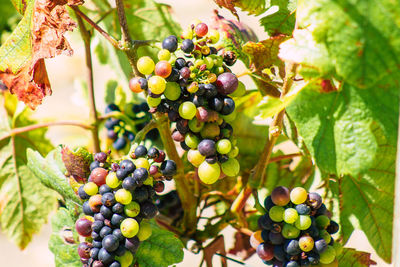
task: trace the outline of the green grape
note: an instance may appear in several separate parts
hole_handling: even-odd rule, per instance
[[[306,190],[304,188],[300,187],[295,187],[297,188],[292,189],[290,193],[290,198],[292,202],[293,203],[297,205],[300,204],[304,203],[307,199],[308,194]]]
[[[201,163],[198,169],[198,175],[201,181],[206,184],[212,184],[216,182],[219,179],[220,175],[221,169],[218,163],[210,164],[205,161],[202,163]]]
[[[316,221],[316,226],[320,229],[326,229],[327,225],[328,227],[330,223],[330,219],[325,215],[321,215],[317,217],[315,223]]]
[[[167,82],[166,87],[164,92],[164,96],[169,100],[173,101],[178,100],[181,94],[181,89],[178,83],[172,82]]]
[[[182,118],[189,120],[193,119],[196,114],[197,110],[195,105],[191,102],[187,101],[181,104],[179,108],[179,113]]]
[[[233,97],[239,97],[243,96],[246,92],[246,89],[244,84],[240,81],[239,80],[238,85],[237,89],[232,93],[228,95],[230,96]]]
[[[115,172],[109,172],[109,173],[106,178],[106,184],[111,188],[116,188],[120,186],[122,182],[118,179]]]
[[[152,176],[148,176],[148,177],[143,183],[144,185],[148,185],[153,186],[153,184],[154,180]]]
[[[118,257],[115,258],[120,262],[121,266],[122,267],[127,267],[131,266],[131,265],[133,261],[133,256],[131,252],[129,251],[125,251],[125,252],[122,256]]]
[[[283,216],[285,209],[283,207],[279,206],[273,206],[269,211],[269,215],[272,221],[276,222],[280,222],[283,221]]]
[[[314,239],[312,237],[308,236],[302,236],[299,240],[299,246],[302,251],[307,252],[311,251],[313,249],[314,245]]]
[[[335,259],[336,255],[336,253],[335,249],[331,246],[327,246],[327,247],[320,255],[320,263],[324,264],[328,264],[332,263]]]
[[[150,166],[150,164],[148,160],[144,158],[139,158],[135,160],[134,163],[137,169],[138,168],[144,168],[148,170],[149,170]]]
[[[152,76],[148,81],[148,86],[153,94],[162,94],[165,90],[166,86],[166,82],[165,79],[159,76]]]
[[[153,60],[149,57],[147,56],[146,56],[139,58],[139,59],[137,63],[137,67],[140,73],[145,74],[143,75],[148,75],[152,73],[153,72],[155,68],[155,64]]]
[[[96,194],[97,194],[98,190],[98,186],[93,182],[87,182],[89,183],[85,184],[83,188],[86,194],[90,195],[88,196],[92,196]]]
[[[285,222],[291,224],[295,223],[299,216],[296,210],[292,208],[287,208],[284,213],[283,218]]]
[[[328,245],[330,243],[332,238],[330,234],[325,230],[320,230],[319,232],[319,236],[325,240]]]
[[[200,132],[204,126],[204,122],[201,122],[197,120],[198,119],[194,117],[193,119],[188,122],[189,129],[193,132],[196,133]]]
[[[309,215],[299,215],[295,223],[296,228],[298,228],[300,230],[306,230],[310,227],[312,223],[311,219]]]
[[[240,166],[239,162],[235,159],[233,158],[229,158],[227,161],[221,164],[222,171],[228,176],[232,177],[237,176],[240,170]]]
[[[186,134],[185,138],[185,142],[188,147],[192,149],[196,149],[199,143],[199,140],[197,136],[192,133],[187,133],[189,134]]]
[[[152,232],[152,229],[150,223],[146,222],[147,221],[142,221],[140,224],[139,231],[137,235],[137,236],[141,242],[147,239],[151,236]]]
[[[171,57],[171,55],[170,51],[166,49],[163,49],[159,51],[157,55],[157,56],[160,61],[164,60],[168,61]]]
[[[218,153],[223,154],[228,154],[231,150],[231,142],[227,139],[220,139],[216,144],[216,148]]]
[[[282,236],[287,239],[294,239],[298,237],[300,233],[300,230],[293,226],[294,225],[288,224],[284,224],[283,228],[282,229]]]
[[[204,64],[205,64],[205,61],[201,59],[197,59],[196,61],[195,59],[194,65],[197,69],[199,67]]]
[[[206,123],[204,127],[202,129],[200,133],[202,137],[202,138],[207,139],[213,139],[218,136],[220,135],[220,128],[218,124],[216,123]]]
[[[124,211],[127,216],[132,217],[136,217],[140,212],[140,206],[138,202],[133,201],[128,204],[124,206]]]
[[[213,59],[209,57],[206,57],[205,56],[204,61],[207,67],[208,70],[209,68],[209,70],[213,68],[214,67],[214,63]]]
[[[181,37],[185,39],[192,39],[193,37],[193,31],[189,26],[187,29],[183,30]]]
[[[136,220],[131,218],[128,218],[123,220],[120,226],[121,231],[122,235],[128,238],[132,238],[133,237],[138,233],[139,229],[139,225]]]
[[[218,30],[213,29],[209,31],[207,36],[210,40],[212,44],[214,44],[218,42],[220,38],[220,35]]]
[[[147,102],[150,107],[157,107],[161,102],[161,97],[156,98],[150,97],[152,96],[147,96]]]
[[[234,146],[228,154],[229,157],[231,158],[235,158],[239,153],[239,148],[236,146]]]
[[[199,151],[191,149],[191,150],[188,151],[187,156],[188,160],[193,166],[198,167],[199,167],[201,163],[205,160],[205,156],[201,155]]]
[[[333,245],[332,245],[336,252],[336,255],[340,255],[343,251],[343,247],[340,243],[336,242],[334,242]]]
[[[129,204],[132,200],[132,195],[128,190],[124,189],[120,189],[115,193],[115,197],[116,201],[120,203],[125,205]]]

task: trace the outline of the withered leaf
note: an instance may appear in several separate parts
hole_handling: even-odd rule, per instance
[[[63,147],[61,151],[63,161],[66,168],[68,172],[76,181],[81,182],[86,182],[87,179],[90,173],[90,164],[93,160],[92,154],[82,147],[72,150],[67,147]]]
[[[76,23],[70,18],[65,6],[67,4],[81,4],[83,1],[71,0],[58,0],[54,1],[50,0],[30,0],[25,7],[24,17],[19,24],[13,33],[0,49],[0,61],[4,61],[0,66],[0,78],[9,89],[11,93],[16,94],[19,100],[25,102],[32,110],[41,104],[43,97],[52,93],[45,65],[44,59],[54,57],[62,53],[72,55],[72,50],[64,35],[67,31],[71,31],[76,27]]]

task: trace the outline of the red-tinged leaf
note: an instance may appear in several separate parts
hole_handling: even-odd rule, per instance
[[[16,94],[19,100],[25,102],[31,109],[35,109],[41,103],[44,96],[51,94],[51,89],[44,61],[45,58],[51,58],[62,53],[72,55],[72,50],[64,35],[67,31],[71,31],[76,27],[76,23],[69,16],[65,6],[67,4],[78,4],[82,1],[72,0],[59,0],[55,1],[47,0],[31,0],[21,3],[18,0],[13,2],[20,12],[24,11],[24,16],[14,31],[0,49],[0,78],[9,89],[11,93]]]
[[[86,182],[87,179],[90,173],[90,164],[93,160],[93,155],[85,149],[81,147],[72,151],[68,147],[64,147],[61,152],[62,154],[62,159],[66,168],[68,172],[76,181],[81,182]]]
[[[234,247],[229,250],[228,253],[231,254],[235,255],[245,260],[249,258],[255,253],[255,249],[253,249],[250,245],[250,238],[249,236],[245,234],[240,232],[236,232],[234,236],[235,240],[234,245]]]

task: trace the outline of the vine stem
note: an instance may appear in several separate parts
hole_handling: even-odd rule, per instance
[[[87,130],[92,130],[93,126],[79,122],[75,121],[56,121],[54,122],[48,122],[35,124],[23,127],[17,128],[12,129],[7,135],[0,137],[0,141],[4,140],[5,139],[22,133],[32,131],[38,129],[47,127],[52,126],[75,126],[80,127]]]
[[[252,170],[250,175],[248,184],[242,189],[238,196],[232,204],[231,211],[236,213],[243,209],[248,199],[252,194],[255,196],[257,195],[252,191],[265,183],[265,174],[266,168],[269,162],[271,162],[271,156],[272,150],[280,134],[283,120],[285,112],[285,109],[283,109],[275,116],[271,124],[267,141],[265,145],[262,153],[256,165]],[[283,99],[290,89],[293,83],[294,73],[296,65],[290,63],[285,66],[286,72],[285,77],[281,93],[280,98]],[[254,199],[257,201],[256,206],[258,209],[263,206],[258,202],[258,197]],[[296,155],[290,155],[292,157]]]
[[[90,112],[90,116],[92,120],[93,128],[91,129],[94,146],[94,152],[96,153],[100,152],[100,144],[98,132],[98,124],[99,120],[98,118],[95,100],[94,86],[93,79],[93,73],[92,58],[90,45],[91,43],[91,34],[86,28],[81,17],[77,15],[78,24],[80,29],[81,36],[83,40],[85,48],[85,59],[86,63],[87,81],[89,101]]]
[[[156,119],[158,129],[165,149],[169,158],[175,162],[177,166],[177,173],[174,177],[175,185],[181,200],[184,213],[183,223],[184,229],[189,235],[195,232],[197,225],[196,208],[197,204],[197,200],[191,189],[187,180],[184,174],[184,167],[183,162],[178,154],[176,149],[175,144],[172,139],[170,130],[169,126],[169,122],[167,117],[160,114],[155,114],[154,116]]]
[[[83,19],[88,23],[103,36],[117,49],[120,49],[118,41],[116,40],[99,26],[97,23],[92,20],[85,14],[76,6],[68,6],[72,9],[73,9],[78,16]]]

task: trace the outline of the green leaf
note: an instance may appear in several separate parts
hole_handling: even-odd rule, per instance
[[[220,7],[224,7],[231,11],[236,17],[237,13],[235,7],[239,8],[243,11],[247,11],[248,13],[249,14],[258,15],[262,14],[265,10],[266,2],[266,0],[214,0]]]
[[[34,0],[28,0],[27,7],[24,16],[9,38],[7,40],[0,48],[0,71],[4,71],[9,68],[14,74],[32,58],[31,32],[32,16],[33,14]]]
[[[105,99],[105,103],[109,104],[111,103],[115,103],[116,93],[116,89],[118,85],[118,82],[114,80],[109,80],[106,85]]]
[[[26,108],[21,112],[17,109],[12,118],[5,113],[3,108],[0,112],[0,199],[2,199],[0,206],[0,222],[2,231],[6,234],[8,238],[18,245],[23,250],[32,239],[33,234],[38,233],[44,223],[46,223],[49,213],[53,211],[56,205],[57,201],[56,195],[50,190],[43,186],[27,166],[26,148],[38,150],[42,153],[48,153],[53,147],[45,137],[46,130],[43,128],[10,136],[10,132],[13,128],[26,126],[32,124],[32,120],[28,119],[29,112]]]
[[[70,199],[78,203],[82,202],[81,201],[74,192],[69,184],[65,175],[66,171],[64,164],[61,157],[61,148],[57,148],[49,153],[44,159],[39,152],[29,149],[27,151],[28,163],[28,167],[45,186],[58,192],[62,196],[66,199]]]
[[[367,266],[376,265],[376,263],[372,260],[371,259],[371,254],[366,252],[358,251],[354,249],[350,248],[343,248],[343,252],[339,255],[338,256],[338,260],[339,266],[363,267]]]
[[[389,77],[398,73],[400,46],[400,25],[398,19],[400,15],[400,7],[397,1],[383,0],[359,0],[355,1],[345,0],[338,1],[330,0],[300,0],[298,4],[297,17],[299,28],[306,28],[311,32],[315,41],[325,47],[329,56],[327,60],[331,61],[334,66],[337,78],[360,88],[372,88],[373,86],[386,87],[390,86]],[[305,57],[312,56],[311,50]],[[318,62],[313,66],[318,67]]]
[[[154,221],[149,221],[151,222],[152,234],[150,238],[142,242],[139,247],[135,256],[136,260],[139,264],[139,267],[166,267],[171,265],[182,261],[184,256],[183,249],[183,244],[175,235],[168,231],[160,228]]]
[[[259,113],[255,119],[256,120],[261,120],[266,119],[272,117],[288,106],[296,97],[301,91],[304,87],[304,85],[298,84],[296,84],[286,96],[282,99],[269,96],[264,96],[263,98],[258,105]]]
[[[259,20],[261,24],[265,30],[270,36],[274,36],[280,34],[284,34],[289,36],[292,35],[292,30],[293,32],[296,19],[295,14],[296,16],[295,9],[296,11],[297,0],[271,0],[268,8],[265,13],[267,15]]]
[[[356,227],[364,231],[373,247],[384,260],[390,261],[391,249],[393,206],[383,206],[382,203],[393,203],[394,170],[396,154],[397,131],[399,108],[398,95],[393,93],[390,88],[379,90],[370,89],[366,90],[361,90],[348,84],[343,85],[341,91],[322,94],[315,90],[316,84],[311,84],[308,88],[303,90],[287,109],[290,118],[294,121],[301,136],[320,170],[324,173],[337,175],[340,179],[335,194],[339,197],[340,215],[345,241]]]
[[[0,1],[0,10],[2,11],[2,15],[0,18],[0,37],[3,33],[3,31],[7,30],[11,30],[10,25],[10,20],[14,19],[17,13],[15,9],[10,1],[6,0],[7,1]]]
[[[50,251],[54,254],[56,267],[81,267],[82,265],[77,250],[79,239],[78,235],[75,230],[75,220],[70,214],[68,210],[64,208],[60,208],[57,212],[52,219],[52,228],[53,232],[50,238],[49,243],[49,247]]]

